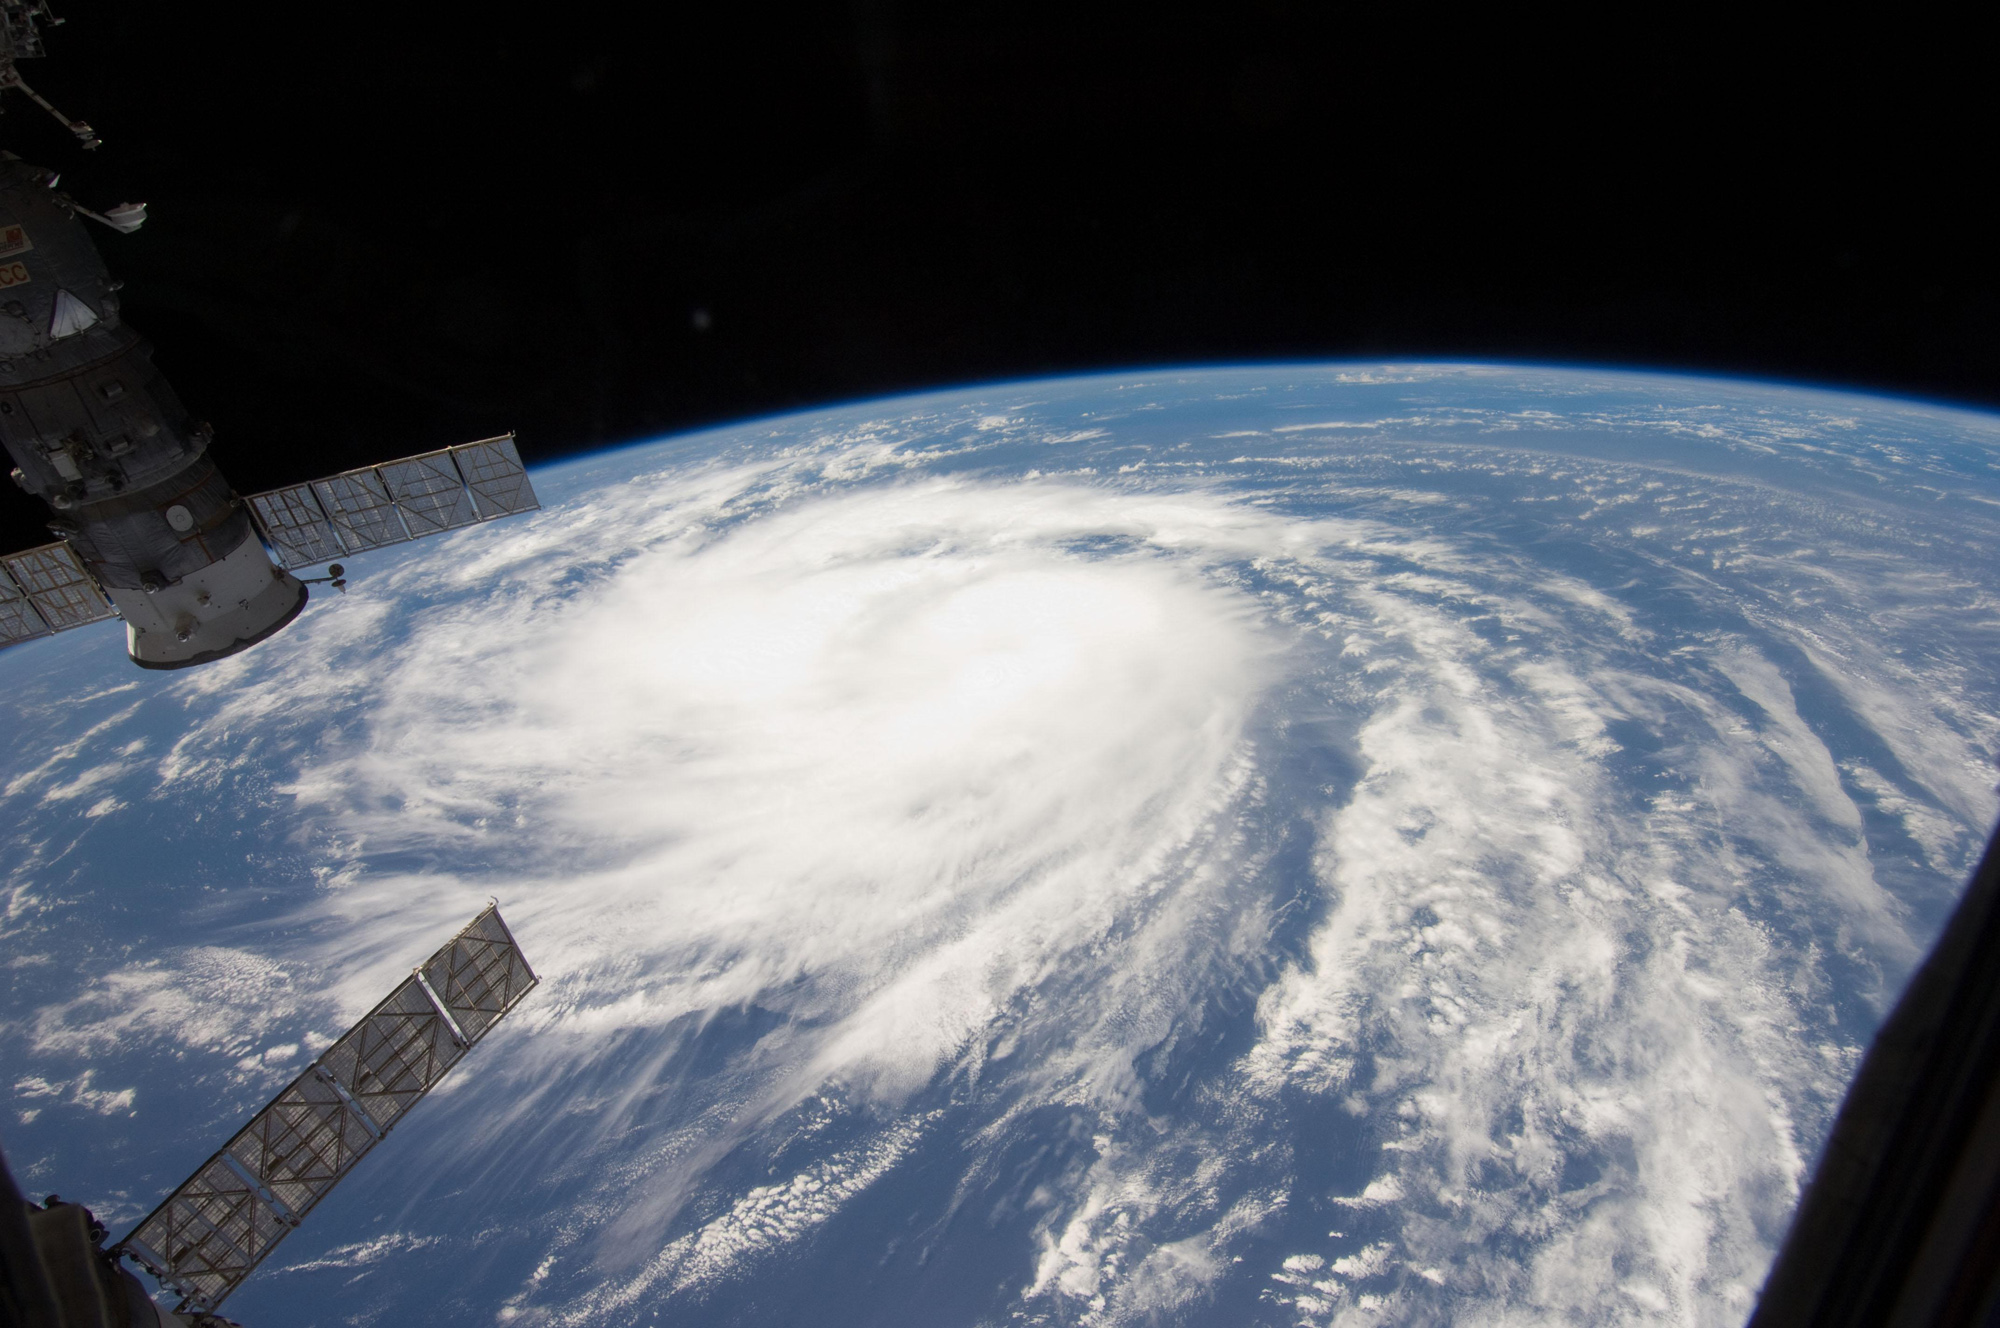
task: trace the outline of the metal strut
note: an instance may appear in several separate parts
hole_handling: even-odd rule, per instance
[[[42,57],[44,51],[39,25],[60,26],[65,22],[50,10],[47,0],[0,0],[0,93],[10,88],[21,91],[79,138],[86,149],[94,149],[101,144],[90,124],[66,116],[21,79],[15,64],[17,59]]]
[[[69,118],[50,102],[29,86],[20,76],[17,70],[10,63],[0,70],[0,90],[13,89],[20,91],[42,108],[79,138],[83,147],[88,150],[101,146],[101,141],[91,126],[86,122]]]

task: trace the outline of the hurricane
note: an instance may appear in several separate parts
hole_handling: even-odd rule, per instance
[[[90,629],[0,656],[10,737],[0,790],[11,1112],[0,1128],[16,1170],[128,1224],[488,897],[498,899],[543,984],[232,1299],[229,1314],[264,1322],[1014,1324],[1741,1323],[1865,1046],[1949,910],[1996,813],[2000,419],[1938,407],[1755,383],[1515,366],[1338,364],[1131,374],[966,389],[751,422],[537,469],[542,513],[377,554],[277,639],[184,676],[137,675]]]

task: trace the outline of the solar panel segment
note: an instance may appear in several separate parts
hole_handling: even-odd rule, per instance
[[[251,495],[248,500],[254,519],[284,568],[292,569],[541,507],[519,456],[512,433],[357,469],[319,480]]]
[[[538,981],[494,904],[489,906],[330,1047],[150,1214],[119,1246],[182,1299],[181,1312],[211,1312],[387,1133]]]
[[[0,644],[8,644],[116,616],[116,612],[66,542],[58,542],[0,556]]]

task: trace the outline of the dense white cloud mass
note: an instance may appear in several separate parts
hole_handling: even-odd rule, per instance
[[[0,771],[18,831],[4,924],[25,956],[84,888],[51,808],[97,829],[248,805],[250,887],[202,857],[221,938],[101,958],[88,980],[16,987],[27,1111],[145,1112],[147,1100],[67,1087],[93,1055],[158,1039],[227,1073],[219,1129],[494,893],[546,983],[423,1115],[452,1147],[430,1180],[354,1178],[378,1206],[407,1190],[480,1196],[464,1232],[331,1230],[266,1279],[275,1305],[327,1269],[368,1269],[369,1314],[406,1315],[416,1291],[379,1270],[437,1255],[461,1321],[568,1324],[785,1318],[848,1265],[870,1264],[881,1311],[962,1323],[1740,1321],[1868,1032],[1940,919],[1994,812],[1991,517],[1913,511],[1837,488],[1858,471],[1912,485],[1966,463],[1837,414],[1612,410],[1538,399],[1471,421],[1430,403],[1336,419],[1331,377],[1290,414],[1211,394],[1204,429],[1015,395],[786,426],[568,468],[543,515],[411,552],[263,649],[138,695],[107,693],[53,752]],[[1615,430],[1714,452],[1572,457],[1565,431]],[[1772,456],[1814,481],[1788,493],[1754,470]],[[234,899],[269,888],[280,939]],[[139,731],[144,705],[172,706],[174,722]]]

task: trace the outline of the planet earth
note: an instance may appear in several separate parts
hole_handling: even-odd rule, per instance
[[[1859,1056],[1951,908],[1994,820],[2000,693],[2000,417],[1940,406],[1754,382],[1505,365],[1325,364],[1075,377],[867,402],[610,450],[533,471],[544,511],[351,559],[350,584],[244,655],[180,674],[138,671],[109,623],[0,653],[0,935],[4,935],[1,1140],[24,1189],[85,1201],[120,1236],[337,1035],[494,897],[543,981],[223,1306],[245,1324],[847,1325],[1740,1323],[1749,1312]]]

